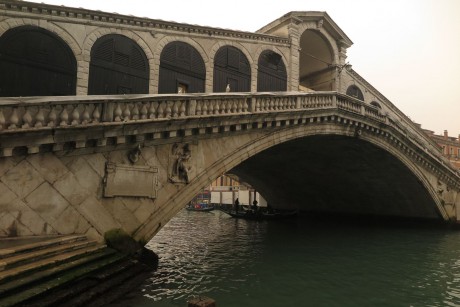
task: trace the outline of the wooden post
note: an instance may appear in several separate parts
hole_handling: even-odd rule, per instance
[[[188,307],[216,307],[215,299],[214,301],[213,299],[203,296],[199,296],[188,300]]]

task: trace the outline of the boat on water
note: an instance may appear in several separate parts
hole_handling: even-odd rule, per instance
[[[259,211],[249,210],[236,211],[234,210],[226,210],[220,209],[224,212],[235,218],[240,218],[250,220],[274,220],[290,218],[297,216],[299,210],[279,211],[265,211],[257,210]]]
[[[213,205],[209,205],[208,203],[202,202],[203,203],[195,202],[191,202],[186,206],[186,210],[191,211],[198,211],[207,212],[211,211],[215,209]]]

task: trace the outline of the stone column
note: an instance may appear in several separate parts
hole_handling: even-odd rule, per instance
[[[298,91],[299,81],[299,71],[300,57],[299,59],[300,53],[300,36],[297,24],[291,23],[288,27],[288,31],[291,42],[290,56],[289,71],[289,82],[288,91]]]

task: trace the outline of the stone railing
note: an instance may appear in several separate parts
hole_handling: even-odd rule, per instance
[[[406,137],[412,139],[414,143],[438,161],[442,161],[443,157],[430,143],[418,134],[414,134],[401,122],[387,114],[382,114],[378,108],[374,107],[352,97],[334,92],[313,92],[309,93],[291,92],[282,93],[225,93],[193,94],[139,95],[87,96],[37,97],[26,97],[4,98],[0,99],[0,137],[7,138],[17,138],[17,133],[28,132],[37,132],[49,130],[57,131],[72,128],[88,127],[100,125],[120,125],[124,124],[169,121],[177,119],[212,117],[227,117],[253,114],[274,113],[321,110],[335,110],[363,117],[387,125]],[[3,150],[3,156],[12,155],[12,148]],[[28,149],[29,154],[38,151],[37,146]],[[3,146],[0,138],[0,147]]]
[[[234,115],[247,113],[282,112],[300,110],[307,110],[337,108],[350,112],[363,115],[379,121],[385,122],[385,116],[381,115],[375,107],[367,105],[360,101],[343,95],[338,95],[334,92],[302,93],[256,93],[252,94],[244,93],[214,94],[166,95],[81,96],[4,98],[0,100],[0,131],[4,133],[10,131],[33,130],[94,125],[102,123],[123,123],[141,121],[165,120],[199,116],[209,116]]]

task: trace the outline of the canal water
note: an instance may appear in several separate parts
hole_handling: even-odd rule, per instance
[[[354,306],[460,306],[460,231],[437,227],[424,227],[410,223],[374,223],[358,224],[354,221],[334,220],[329,221],[300,217],[291,220],[275,221],[246,221],[232,218],[220,211],[205,212],[192,212],[183,210],[164,227],[147,246],[160,256],[159,269],[137,289],[118,302],[118,306],[187,306],[187,299],[196,296],[207,296],[213,298],[219,307],[306,306]]]

